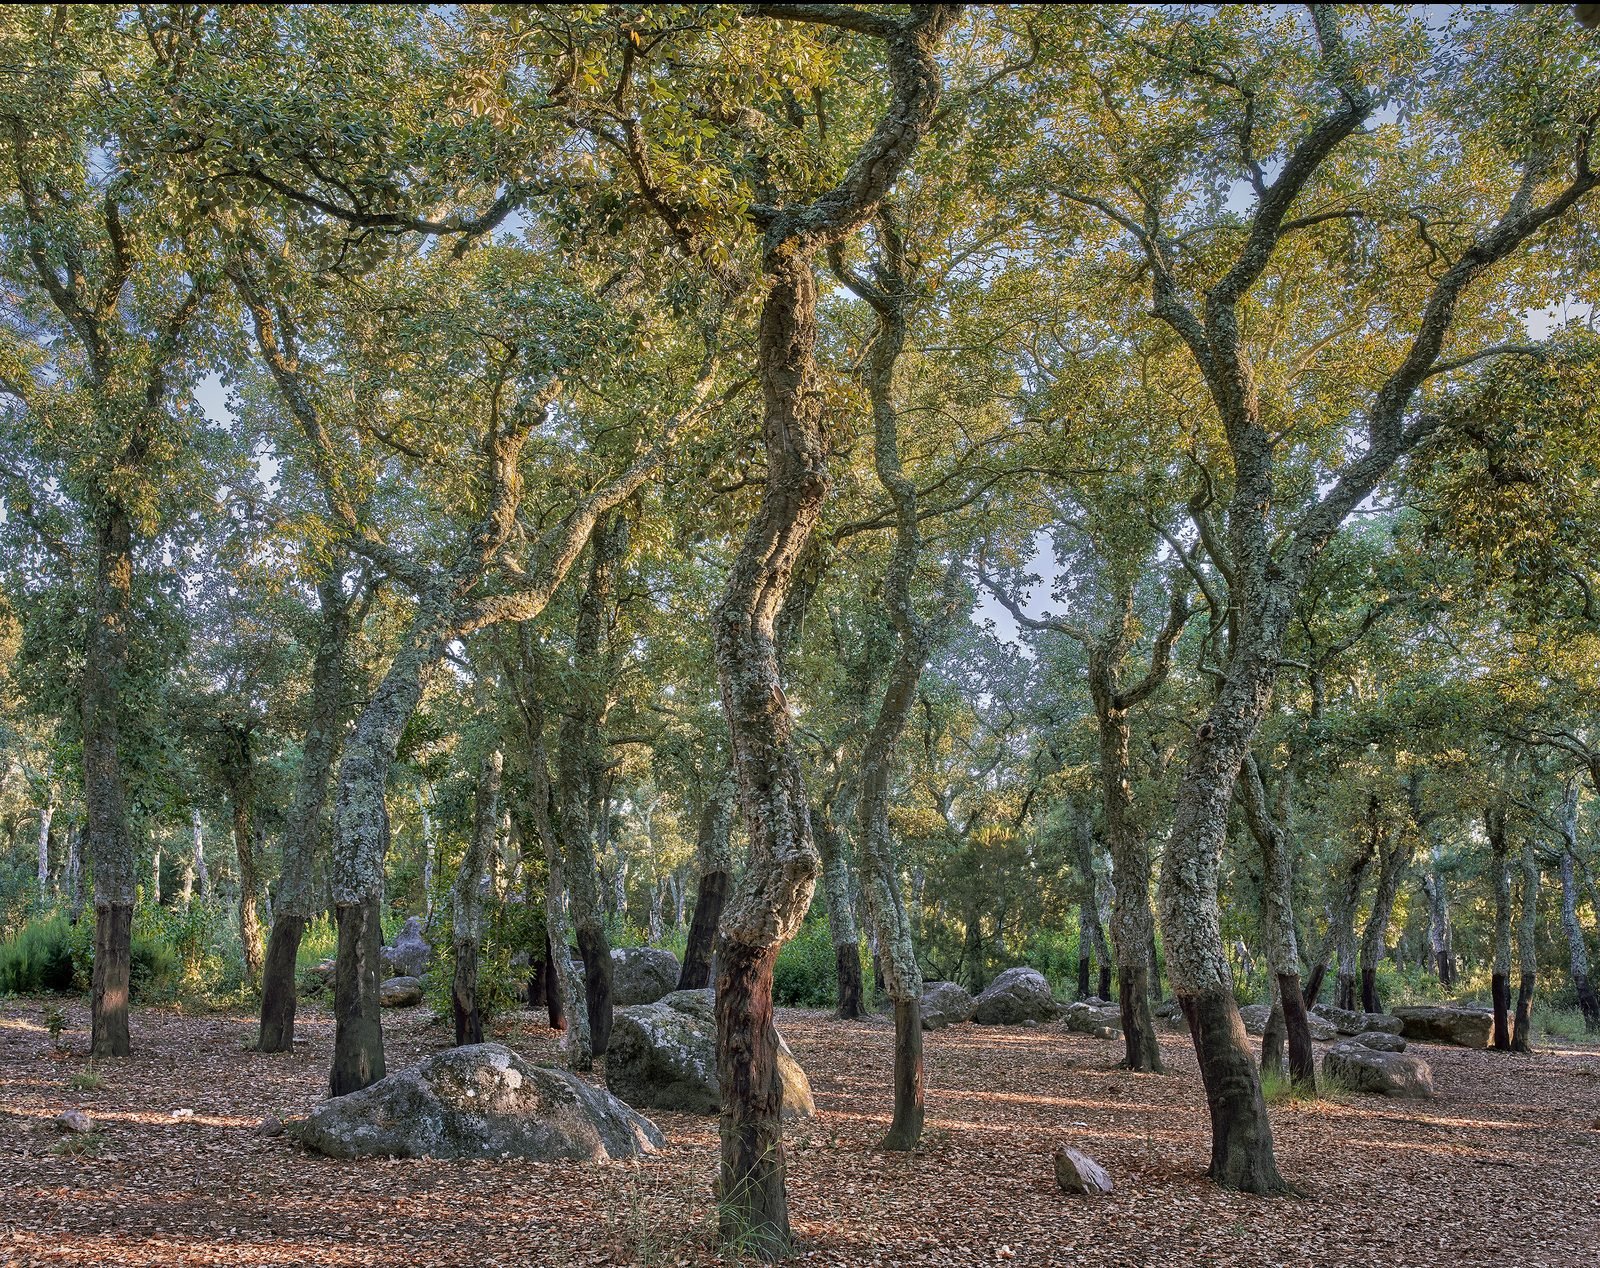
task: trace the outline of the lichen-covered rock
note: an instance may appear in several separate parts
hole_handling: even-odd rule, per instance
[[[1121,1011],[1119,1006],[1102,1003],[1098,1004],[1085,1000],[1068,1004],[1061,1016],[1068,1029],[1097,1037],[1112,1037],[1122,1029]]]
[[[1333,1045],[1324,1056],[1323,1077],[1342,1083],[1354,1091],[1400,1098],[1427,1099],[1433,1096],[1431,1069],[1421,1056],[1407,1052],[1394,1052],[1377,1050],[1350,1038]]]
[[[655,1003],[676,989],[681,970],[679,962],[671,952],[651,947],[629,947],[612,949],[612,1001],[615,1008]]]
[[[1401,1034],[1409,1041],[1432,1042],[1474,1048],[1488,1048],[1493,1024],[1493,1015],[1489,1010],[1470,1006],[1448,1005],[1396,1007],[1394,1014],[1402,1024]]]
[[[394,977],[408,977],[421,978],[425,973],[433,950],[423,936],[421,917],[411,916],[406,921],[393,946],[384,946],[381,950],[381,963],[383,972]]]
[[[84,1134],[94,1130],[94,1122],[84,1111],[69,1108],[57,1115],[53,1122],[56,1130],[65,1134]]]
[[[1064,1193],[1084,1195],[1107,1194],[1113,1192],[1113,1183],[1109,1173],[1092,1158],[1073,1147],[1064,1145],[1057,1147],[1054,1156],[1055,1169],[1058,1186]]]
[[[605,1064],[606,1082],[612,1093],[633,1106],[700,1114],[718,1114],[722,1106],[716,1068],[716,1023],[711,989],[675,991],[655,1003],[616,1009]],[[784,1120],[811,1117],[816,1111],[808,1078],[780,1034],[778,1068],[784,1087],[782,1114]]]
[[[1400,1034],[1403,1028],[1401,1020],[1398,1016],[1382,1013],[1369,1013],[1357,1010],[1340,1009],[1330,1005],[1320,1004],[1313,1008],[1312,1012],[1333,1026],[1339,1034],[1348,1036],[1373,1032]]]
[[[974,998],[963,988],[954,982],[941,981],[927,983],[920,1001],[923,1030],[938,1030],[950,1025],[966,1022],[971,1019],[975,1005]]]
[[[1025,1020],[1046,1021],[1053,1020],[1061,1013],[1047,981],[1036,969],[1016,967],[1001,972],[975,1000],[972,1020],[980,1024],[1003,1025],[1021,1025]]]
[[[453,1048],[352,1093],[321,1103],[307,1118],[288,1126],[289,1134],[312,1150],[334,1157],[518,1158],[539,1161],[574,1160],[599,1162],[656,1153],[665,1141],[655,1125],[609,1094],[589,1086],[570,1072],[528,1064],[502,1044],[487,1043]]]
[[[415,1006],[423,1002],[424,990],[422,981],[414,976],[397,976],[384,980],[379,987],[380,1006],[387,1008]]]
[[[1404,1052],[1408,1042],[1398,1034],[1374,1030],[1359,1033],[1349,1037],[1346,1042],[1355,1043],[1375,1050],[1393,1052]]]

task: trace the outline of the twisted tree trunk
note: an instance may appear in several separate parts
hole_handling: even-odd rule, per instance
[[[822,867],[823,896],[834,954],[837,995],[836,1015],[842,1020],[858,1020],[864,1015],[863,985],[859,934],[851,896],[848,860],[838,819],[849,814],[853,799],[849,793],[842,789],[831,804],[816,804],[811,809],[813,837],[818,844]]]

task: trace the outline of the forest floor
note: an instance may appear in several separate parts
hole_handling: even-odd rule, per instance
[[[1202,1178],[1209,1148],[1202,1088],[1186,1033],[1163,1035],[1167,1076],[1132,1075],[1115,1067],[1120,1045],[1046,1025],[1035,1029],[959,1026],[927,1036],[928,1134],[910,1156],[875,1149],[889,1119],[893,1029],[886,1018],[846,1024],[818,1011],[779,1010],[779,1025],[812,1077],[819,1115],[788,1130],[790,1210],[803,1264],[1358,1264],[1566,1266],[1596,1264],[1600,1237],[1600,1049],[1568,1046],[1519,1055],[1418,1045],[1432,1064],[1437,1099],[1416,1103],[1352,1095],[1273,1107],[1279,1164],[1305,1196],[1265,1200],[1223,1193]],[[254,1131],[263,1116],[303,1114],[322,1096],[333,1032],[326,1008],[302,1006],[302,1043],[290,1057],[244,1051],[255,1021],[245,1013],[135,1009],[133,1059],[99,1063],[100,1088],[80,1089],[89,1033],[83,1004],[0,999],[0,1264],[489,1265],[706,1264],[719,1262],[712,1245],[716,1120],[656,1112],[669,1146],[660,1157],[616,1165],[326,1160]],[[389,1068],[398,1069],[448,1044],[450,1033],[420,1008],[385,1013]],[[1052,1150],[1064,1141],[1089,1151],[1115,1176],[1115,1194],[1095,1199],[1065,1197],[1054,1184]],[[559,1062],[555,1037],[526,1013],[506,1018],[493,1035],[535,1061]],[[65,1108],[81,1108],[96,1122],[92,1153],[64,1156],[49,1122]],[[44,1017],[56,1005],[66,1013],[65,1056],[54,1054]]]

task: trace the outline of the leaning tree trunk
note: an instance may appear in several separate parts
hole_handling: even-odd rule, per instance
[[[132,572],[131,521],[126,509],[113,500],[101,510],[96,523],[97,569],[81,684],[81,723],[86,819],[85,847],[94,875],[95,930],[91,1009],[91,1055],[98,1058],[129,1055],[130,1049],[128,1014],[131,961],[131,932],[134,898],[134,856],[126,819],[124,785],[119,751],[122,680],[128,662]]]
[[[327,796],[344,708],[344,657],[350,629],[350,616],[340,577],[335,573],[320,584],[320,634],[312,669],[310,710],[292,802],[286,820],[277,903],[264,961],[258,1049],[268,1053],[292,1052],[297,1004],[296,961],[305,926],[319,906],[314,884],[315,861],[324,833]]]
[[[733,789],[727,773],[723,772],[718,778],[703,808],[697,828],[696,855],[699,876],[696,900],[677,989],[702,989],[710,984],[717,931],[732,879],[731,829]]]
[[[607,1050],[612,1021],[612,962],[610,941],[601,900],[595,833],[607,812],[603,779],[607,761],[602,732],[608,685],[601,663],[614,570],[627,548],[627,524],[619,512],[604,517],[592,534],[589,578],[579,606],[574,636],[571,705],[558,728],[556,822],[571,913],[584,966],[585,1000],[593,1056],[603,1056]]]
[[[860,940],[850,890],[848,862],[838,819],[848,815],[851,798],[842,791],[832,805],[814,806],[811,810],[813,836],[818,843],[822,865],[823,897],[834,954],[837,995],[837,1016],[844,1020],[857,1020],[864,1016]]]
[[[484,916],[484,896],[481,882],[494,847],[499,817],[499,803],[503,756],[497,748],[486,754],[481,760],[474,800],[473,830],[452,890],[452,936],[454,951],[454,970],[452,982],[452,1006],[457,1046],[482,1043],[483,1027],[478,998],[478,963],[483,938]]]
[[[1288,1189],[1276,1166],[1270,1124],[1253,1053],[1234,998],[1232,978],[1220,932],[1218,877],[1234,787],[1255,731],[1271,696],[1282,632],[1282,624],[1240,635],[1255,640],[1249,655],[1238,651],[1210,715],[1198,730],[1178,796],[1173,834],[1163,859],[1160,898],[1169,976],[1190,1030],[1206,1092],[1212,1135],[1210,1177],[1222,1187],[1257,1193],[1278,1193]]]
[[[1380,869],[1371,912],[1363,931],[1361,947],[1361,1007],[1364,1012],[1379,1013],[1383,1011],[1376,984],[1376,970],[1386,953],[1387,933],[1402,872],[1410,860],[1409,842],[1405,833],[1395,830],[1392,841],[1380,851]]]
[[[1252,753],[1245,758],[1238,785],[1245,816],[1262,856],[1261,928],[1272,982],[1273,1020],[1282,1025],[1282,1043],[1287,1047],[1287,1062],[1292,1084],[1311,1092],[1315,1090],[1315,1063],[1307,1007],[1299,980],[1300,958],[1293,914],[1293,853],[1284,830],[1290,804],[1287,787],[1280,784],[1278,814],[1272,814],[1258,762]],[[1264,1036],[1263,1067],[1281,1068],[1283,1054],[1270,1051]],[[1276,1041],[1275,1022],[1269,1020],[1268,1032]],[[1286,781],[1293,778],[1292,770],[1281,777]]]
[[[1492,984],[1493,1012],[1493,1048],[1508,1051],[1511,1047],[1509,977],[1511,958],[1511,911],[1506,812],[1504,806],[1491,806],[1486,813],[1486,829],[1491,848],[1491,878],[1494,888],[1495,907]]]
[[[1592,1034],[1600,1032],[1600,996],[1590,978],[1590,964],[1584,934],[1577,915],[1577,890],[1573,849],[1575,826],[1569,837],[1561,857],[1560,872],[1562,891],[1562,927],[1568,943],[1570,970],[1577,999],[1584,1018],[1586,1032]],[[1576,807],[1575,798],[1573,802],[1574,820]]]
[[[1531,1051],[1532,1026],[1531,1013],[1536,977],[1536,949],[1535,938],[1540,871],[1535,853],[1533,840],[1531,835],[1524,840],[1521,857],[1521,899],[1517,932],[1517,954],[1520,977],[1512,1039],[1512,1050],[1527,1052]]]

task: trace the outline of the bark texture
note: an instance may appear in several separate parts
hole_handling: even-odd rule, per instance
[[[837,996],[836,1016],[844,1020],[856,1020],[865,1015],[860,950],[860,932],[856,923],[851,891],[847,850],[839,824],[852,805],[853,798],[842,788],[830,802],[814,806],[811,811],[814,838],[818,845],[822,868],[823,897],[834,953]]]
[[[1491,989],[1494,1016],[1492,1046],[1498,1050],[1511,1050],[1509,973],[1511,965],[1511,888],[1509,868],[1508,816],[1505,804],[1492,804],[1485,812],[1485,826],[1491,852],[1490,869],[1494,895],[1494,923]]]
[[[718,1067],[723,1100],[719,1191],[721,1236],[775,1259],[791,1249],[771,1001],[772,968],[779,948],[795,933],[810,902],[820,867],[774,639],[774,625],[826,498],[828,447],[815,362],[816,308],[815,256],[867,223],[915,150],[931,120],[940,89],[934,50],[958,12],[951,6],[925,6],[902,19],[878,11],[850,10],[850,24],[866,23],[885,45],[891,92],[888,107],[838,185],[809,204],[761,209],[763,294],[758,339],[758,367],[763,396],[763,436],[767,465],[763,493],[713,617],[714,648],[749,846],[747,867],[725,910],[718,950]],[[753,12],[836,22],[844,11],[769,6]]]

